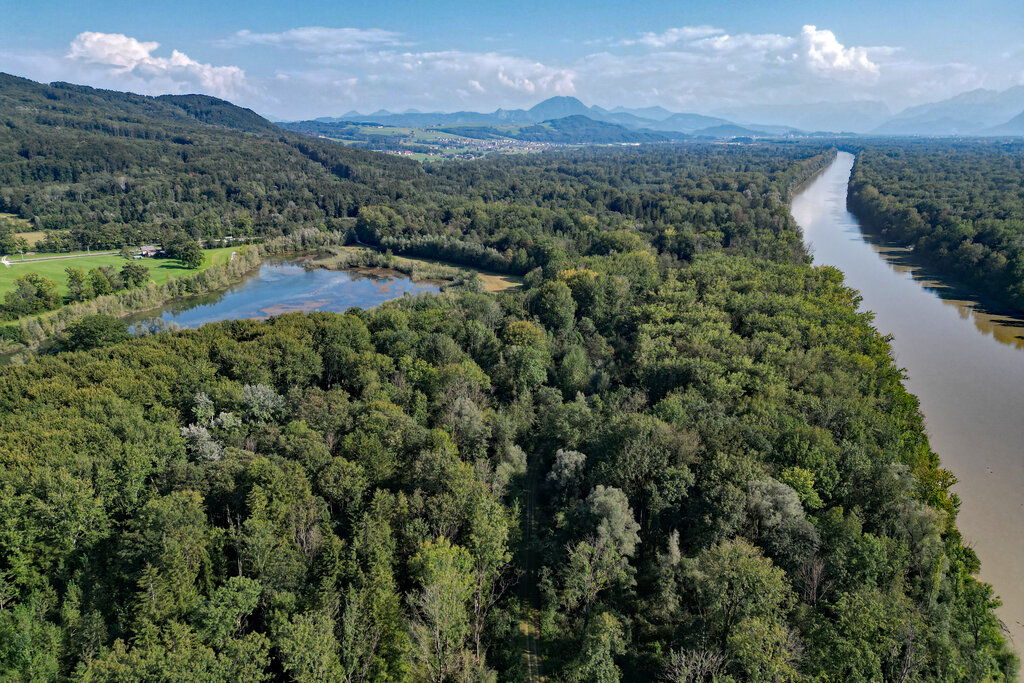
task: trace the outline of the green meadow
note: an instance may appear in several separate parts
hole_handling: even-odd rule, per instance
[[[112,266],[119,271],[128,261],[116,253],[104,255],[82,255],[69,258],[51,259],[41,255],[24,259],[14,256],[9,259],[10,267],[0,266],[0,297],[13,288],[15,279],[28,272],[36,272],[56,282],[62,295],[67,293],[67,277],[65,269],[71,267],[81,268],[87,271],[102,266]],[[173,278],[185,276],[198,271],[185,268],[177,259],[162,259],[146,258],[134,262],[141,263],[149,268],[151,280],[159,284]],[[235,247],[204,250],[204,260],[199,270],[203,270],[211,266],[228,262]]]

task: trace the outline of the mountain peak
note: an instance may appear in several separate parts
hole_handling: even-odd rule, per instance
[[[589,109],[578,98],[571,96],[554,96],[544,100],[533,107],[530,111],[540,108],[551,106],[567,106],[578,107],[584,109]]]
[[[874,131],[880,134],[969,135],[1001,126],[1024,109],[1024,86],[1015,86],[1002,91],[983,89],[977,89],[959,94],[948,99],[915,106],[904,110]]]
[[[528,110],[528,114],[536,120],[547,120],[576,115],[586,116],[592,113],[589,108],[578,99],[570,96],[557,96],[546,99]]]

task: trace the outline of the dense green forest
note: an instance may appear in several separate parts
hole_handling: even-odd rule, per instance
[[[957,531],[953,480],[928,445],[916,399],[906,392],[888,346],[836,269],[811,266],[786,204],[792,191],[833,157],[819,144],[696,145],[593,149],[420,167],[311,139],[232,129],[245,115],[204,99],[182,108],[164,101],[55,85],[51,102],[81,127],[30,123],[51,140],[38,166],[62,177],[87,161],[68,141],[147,160],[141,188],[163,209],[140,213],[137,231],[160,230],[159,211],[177,209],[180,230],[204,210],[233,221],[247,201],[224,186],[267,183],[265,211],[246,214],[263,234],[351,226],[360,242],[525,274],[523,289],[487,295],[471,279],[438,295],[408,297],[365,312],[288,314],[262,322],[239,320],[126,340],[122,322],[99,312],[71,323],[61,339],[65,351],[0,369],[0,677],[11,680],[157,681],[526,681],[529,649],[550,681],[1016,681],[1017,667],[993,610],[999,604]],[[41,221],[126,210],[118,187],[100,186],[36,212],[36,201],[62,184],[22,179],[7,209]],[[164,156],[170,142],[80,130],[90,118],[153,130],[180,127],[196,139],[194,157]],[[213,197],[176,202],[158,191],[180,182]],[[10,173],[29,166],[3,150],[0,165]],[[89,222],[79,234],[90,236],[105,224]],[[527,647],[525,622],[540,629]]]
[[[1002,306],[1024,311],[1024,142],[1002,141],[901,141],[897,143],[872,142],[859,151],[850,183],[849,207],[868,228],[895,242],[915,248],[915,252],[944,272],[980,291]]]
[[[561,153],[497,156],[471,164],[432,164],[423,188],[430,201],[410,201],[362,208],[355,225],[359,240],[399,252],[478,265],[494,270],[523,274],[539,267],[547,272],[563,266],[567,258],[634,251],[651,245],[662,260],[687,260],[696,255],[725,248],[733,253],[790,262],[804,261],[806,254],[785,205],[791,191],[833,157],[827,147],[812,145],[765,145],[745,147],[739,156],[734,148],[718,145],[656,146],[637,149],[593,148]]]
[[[404,180],[421,174],[417,163],[393,157],[383,158],[281,130],[255,114],[216,99],[197,96],[146,97],[65,84],[42,85],[0,73],[0,210],[31,221],[32,229],[46,231],[49,237],[35,248],[43,251],[112,248],[155,242],[172,242],[184,235],[194,239],[217,238],[226,235],[281,235],[309,226],[338,229],[341,220],[355,216],[360,205],[393,200]]]

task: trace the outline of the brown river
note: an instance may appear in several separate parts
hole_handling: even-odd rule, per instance
[[[835,161],[794,197],[790,211],[803,230],[804,240],[818,265],[833,265],[844,271],[847,283],[863,295],[863,307],[876,313],[875,324],[881,333],[895,335],[892,344],[897,365],[907,369],[909,390],[919,397],[931,443],[944,465],[959,479],[954,489],[962,501],[958,524],[967,545],[973,547],[982,561],[981,578],[991,583],[1005,604],[998,612],[1019,651],[1024,649],[1024,321],[987,314],[979,305],[927,275],[924,269],[912,264],[909,250],[878,245],[863,236],[858,221],[846,208],[847,184],[855,157],[841,151]]]

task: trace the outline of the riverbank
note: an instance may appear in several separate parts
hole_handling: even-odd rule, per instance
[[[893,144],[866,145],[857,155],[848,184],[847,207],[857,218],[863,228],[887,243],[913,248],[916,257],[945,280],[968,286],[973,298],[986,299],[986,305],[995,311],[1024,315],[1024,289],[1020,278],[1024,263],[1018,246],[1024,234],[1019,226],[1023,208],[1018,194],[1019,172],[1014,149],[981,144],[963,147],[940,144]]]
[[[960,308],[967,310],[972,314],[983,316],[992,321],[998,321],[1005,327],[1020,330],[1013,339],[1003,336],[1007,343],[1024,344],[1024,312],[1012,306],[972,284],[948,272],[946,268],[927,253],[889,238],[886,234],[873,229],[864,223],[852,206],[849,211],[858,219],[862,234],[881,257],[896,267],[902,268],[924,287],[928,288],[941,298]]]
[[[485,292],[495,293],[522,287],[522,278],[419,257],[398,256],[378,251],[366,246],[338,245],[323,248],[316,258],[307,262],[307,267],[334,270],[351,270],[381,277],[388,277],[396,274],[410,277],[412,281],[438,284],[443,288],[462,282],[473,276],[478,277]]]
[[[1015,540],[1024,537],[1024,425],[1019,416],[1024,403],[1024,347],[1018,342],[1024,331],[1013,321],[987,313],[977,300],[950,293],[949,285],[913,263],[911,253],[874,243],[847,207],[846,196],[854,157],[842,151],[830,167],[795,195],[791,208],[817,265],[832,265],[844,272],[847,284],[861,292],[863,309],[873,311],[876,329],[891,336],[892,357],[907,371],[906,386],[919,400],[931,446],[958,481],[952,489],[962,501],[956,523],[966,545],[973,548],[981,560],[980,578],[990,583],[1004,603],[998,612],[1018,650],[1024,643],[1024,545]]]

